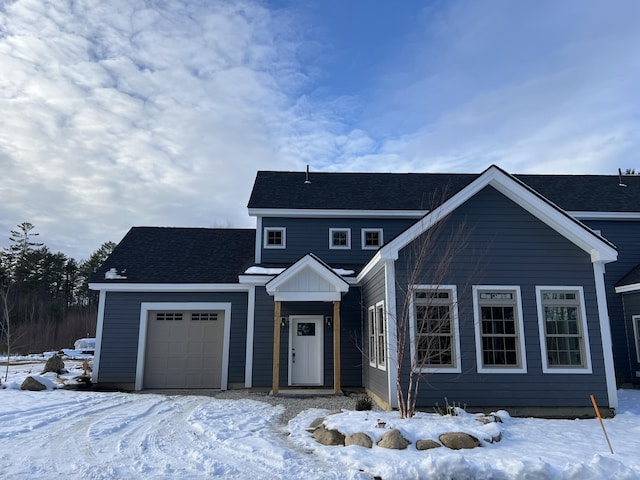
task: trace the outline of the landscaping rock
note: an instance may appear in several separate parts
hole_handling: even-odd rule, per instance
[[[367,434],[360,432],[352,434],[345,436],[345,446],[355,445],[360,446],[367,448],[372,448],[373,442],[371,438]]]
[[[476,420],[480,422],[485,424],[494,423],[502,423],[502,422],[501,418],[494,414],[489,414],[491,415],[485,415],[481,417],[476,418]]]
[[[407,448],[407,447],[411,442],[402,436],[401,432],[397,429],[392,429],[384,434],[380,440],[377,445],[383,448],[402,450]]]
[[[428,440],[418,440],[416,443],[416,449],[419,450],[426,450],[443,447],[442,446],[442,445],[435,441],[430,439]]]
[[[37,380],[30,376],[27,376],[21,385],[21,390],[36,391],[40,391],[45,390],[48,388]]]
[[[53,372],[57,374],[65,373],[64,367],[65,369],[64,363],[62,359],[59,355],[55,354],[49,358],[46,362],[42,373]]]
[[[332,430],[326,429],[325,425],[320,425],[312,434],[313,438],[318,442],[324,445],[345,445],[345,437],[342,433],[337,430]]]
[[[317,417],[312,421],[307,429],[308,430],[313,431],[323,424],[324,418],[322,417]]]
[[[462,449],[471,449],[480,446],[480,441],[476,438],[466,433],[460,432],[452,432],[440,435],[439,439],[442,444],[447,447],[451,449],[457,450]]]

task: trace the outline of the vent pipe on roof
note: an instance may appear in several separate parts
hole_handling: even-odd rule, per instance
[[[307,184],[309,184],[312,182],[309,179],[309,165],[307,165],[306,171],[305,182],[303,183]]]
[[[619,186],[622,187],[627,187],[627,185],[622,182],[622,173],[620,168],[618,169],[619,177]]]

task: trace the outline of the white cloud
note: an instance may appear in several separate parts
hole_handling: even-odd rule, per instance
[[[377,31],[363,36],[382,43],[368,48],[385,61],[366,70],[379,73],[351,97],[334,93],[331,81],[341,73],[322,71],[335,48],[348,55],[349,47],[316,35],[323,31],[317,10],[246,0],[197,1],[77,0],[17,0],[0,6],[0,236],[22,221],[33,222],[47,246],[79,259],[87,256],[106,240],[118,241],[131,225],[218,226],[253,226],[245,210],[256,169],[295,169],[369,171],[481,171],[493,162],[512,172],[614,173],[616,167],[639,167],[640,123],[637,106],[640,81],[640,3],[623,0],[614,6],[596,1],[530,2],[457,0],[427,4],[404,38],[387,39]],[[354,29],[368,29],[369,24],[352,24]],[[349,10],[357,21],[357,7]]]
[[[278,151],[279,142],[272,132],[291,122],[290,95],[301,80],[295,75],[297,58],[287,33],[293,31],[286,16],[273,14],[254,2],[148,2],[110,1],[52,2],[20,0],[0,8],[0,164],[3,174],[0,209],[0,230],[7,232],[22,220],[32,221],[49,247],[76,257],[86,257],[105,240],[118,240],[131,225],[251,226],[244,207],[256,169],[289,168],[295,162]]]

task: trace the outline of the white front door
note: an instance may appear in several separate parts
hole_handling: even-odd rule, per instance
[[[289,338],[289,385],[323,385],[323,316],[290,316]]]

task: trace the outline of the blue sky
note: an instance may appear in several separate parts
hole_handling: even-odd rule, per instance
[[[131,225],[226,227],[253,227],[245,207],[256,170],[304,170],[308,163],[312,171],[479,172],[494,163],[512,173],[616,173],[618,168],[640,168],[640,1],[556,1],[460,0],[438,1],[327,0],[157,1],[115,0],[0,0],[0,247],[7,246],[9,230],[22,221],[32,222],[49,248],[81,260],[107,240],[119,241]]]

